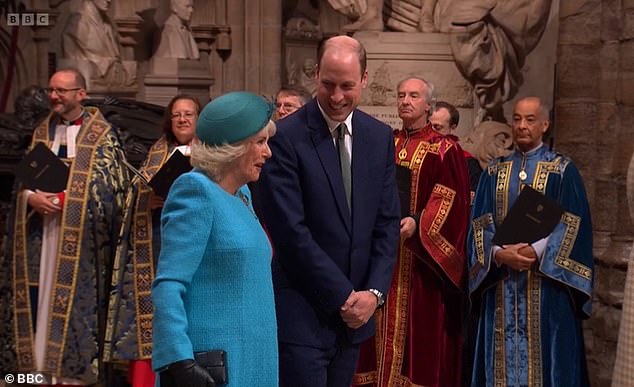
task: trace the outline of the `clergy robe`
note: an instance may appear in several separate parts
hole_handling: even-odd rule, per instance
[[[466,269],[464,246],[468,224],[469,196],[469,179],[463,151],[453,139],[439,134],[428,125],[421,129],[413,131],[395,131],[396,163],[411,170],[411,197],[409,205],[410,213],[419,220],[416,232],[409,240],[401,240],[392,282],[385,305],[377,313],[377,336],[363,345],[354,385],[393,386],[419,386],[451,387],[460,385],[462,303]]]
[[[518,151],[492,162],[481,177],[472,212],[472,224],[468,237],[469,289],[473,298],[481,300],[481,305],[471,386],[541,386],[546,387],[569,386],[583,387],[588,385],[581,322],[590,315],[593,279],[592,232],[589,209],[583,183],[578,171],[570,159],[543,146],[526,153]],[[530,270],[520,272],[503,265],[498,266],[492,256],[492,239],[496,230],[517,198],[524,183],[558,202],[565,212],[549,237],[545,249],[537,262]]]
[[[153,385],[154,376],[150,364],[152,352],[152,322],[154,309],[151,299],[151,285],[155,276],[160,247],[160,219],[162,208],[150,209],[152,189],[139,179],[135,177],[126,197],[125,215],[120,234],[121,241],[118,247],[114,264],[104,354],[105,360],[130,361],[130,377],[132,386]],[[140,171],[149,182],[176,148],[178,144],[169,142],[163,135],[151,147]],[[136,360],[144,360],[145,364]]]
[[[39,371],[57,378],[68,379],[87,385],[104,379],[101,355],[112,264],[121,220],[124,195],[128,182],[128,176],[122,163],[123,153],[115,132],[97,109],[87,107],[75,143],[75,157],[70,161],[70,170],[62,212],[44,217],[28,208],[26,191],[18,186],[10,215],[6,250],[0,261],[0,318],[3,328],[0,332],[0,369],[9,372]],[[51,146],[58,117],[52,113],[34,130],[32,147],[39,141]],[[53,261],[45,261],[41,249],[51,243],[42,243],[44,223],[58,231],[58,238],[51,244]],[[44,348],[36,348],[36,326],[40,329],[42,318],[47,320],[44,342]],[[43,283],[48,289],[48,302],[42,304]],[[43,362],[38,361],[36,354],[44,352]],[[42,283],[41,275],[49,278]]]

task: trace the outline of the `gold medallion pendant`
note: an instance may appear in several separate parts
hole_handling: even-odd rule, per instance
[[[523,170],[522,169],[519,173],[519,177],[521,181],[522,181],[526,180],[527,176],[527,173]]]

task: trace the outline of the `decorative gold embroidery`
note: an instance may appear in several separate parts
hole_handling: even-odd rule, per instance
[[[472,226],[473,228],[475,249],[478,263],[483,266],[485,265],[484,233],[487,226],[493,224],[493,217],[491,213],[486,213],[472,221]]]
[[[560,169],[559,166],[561,157],[557,157],[552,161],[541,161],[537,162],[536,170],[535,175],[533,181],[532,188],[540,192],[544,193],[546,188],[547,180],[550,173],[559,173]]]
[[[512,165],[511,161],[497,163],[497,170],[496,202],[496,221],[498,225],[503,221],[508,209],[508,191]]]
[[[528,271],[527,274],[527,304],[528,308],[527,313],[528,359],[529,372],[528,373],[528,385],[536,387],[542,386],[542,364],[541,331],[541,278],[533,273],[532,271]]]
[[[394,321],[388,321],[384,318],[381,319],[382,323],[379,326],[376,342],[376,349],[377,359],[393,360],[384,362],[380,361],[377,362],[378,371],[377,376],[379,380],[385,380],[388,375],[397,375],[401,372],[404,360],[404,352],[409,315],[410,285],[412,266],[415,257],[410,250],[404,248],[402,240],[399,245],[399,254],[394,279],[397,286],[392,286],[385,305],[382,309],[382,313],[395,316]],[[386,364],[391,364],[388,370]]]
[[[428,234],[436,246],[447,256],[451,256],[455,250],[454,246],[445,239],[440,232],[449,214],[449,210],[452,206],[456,194],[455,190],[440,184],[436,184],[433,189],[432,194],[436,194],[442,198],[441,204],[433,220]]]
[[[66,198],[66,203],[62,211],[62,219],[66,219],[66,213],[73,205],[81,208],[78,221],[79,227],[73,226],[63,221],[60,227],[61,240],[58,249],[58,258],[52,295],[53,300],[60,300],[67,296],[68,300],[57,314],[55,310],[59,309],[54,306],[54,312],[49,316],[48,327],[49,331],[48,338],[49,351],[45,360],[47,368],[61,375],[62,362],[68,326],[67,322],[71,313],[77,276],[80,250],[77,243],[82,240],[84,231],[83,227],[88,195],[87,182],[92,173],[96,147],[100,139],[106,132],[108,125],[101,114],[96,108],[88,107],[84,108],[90,113],[77,136],[76,147],[76,158],[89,161],[85,165],[89,169],[81,170],[73,163],[69,179],[70,194]]]
[[[14,278],[13,285],[13,291],[16,296],[13,300],[13,306],[14,320],[13,322],[16,339],[16,353],[18,365],[18,370],[23,371],[34,370],[35,366],[32,355],[33,341],[33,328],[31,316],[31,308],[28,285],[29,281],[27,271],[28,266],[25,240],[26,234],[26,194],[20,193],[17,201],[14,243],[16,247],[13,256],[13,274]]]
[[[581,218],[578,216],[568,212],[565,212],[562,216],[561,222],[567,226],[554,263],[566,270],[567,270],[588,280],[591,280],[592,276],[592,270],[588,267],[570,258],[570,255],[576,239],[580,226]]]
[[[151,286],[154,276],[152,240],[152,215],[149,203],[152,193],[151,189],[139,182],[139,196],[136,203],[133,230],[133,255],[135,304],[137,321],[136,330],[138,350],[140,359],[151,359],[152,347],[152,327],[153,309],[151,301]],[[147,178],[153,177],[167,159],[169,154],[169,145],[163,135],[152,147],[147,158],[147,164],[141,169]]]
[[[506,366],[505,343],[505,336],[504,323],[505,317],[504,294],[504,285],[505,281],[499,281],[496,287],[495,299],[496,305],[495,313],[494,342],[494,385],[497,387],[506,387]]]

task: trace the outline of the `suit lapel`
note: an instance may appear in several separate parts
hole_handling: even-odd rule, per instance
[[[346,198],[338,156],[335,146],[325,120],[322,116],[315,98],[307,106],[307,114],[308,126],[311,132],[311,138],[321,164],[328,178],[330,188],[338,208],[339,214],[342,219],[349,234],[351,234],[351,221]]]

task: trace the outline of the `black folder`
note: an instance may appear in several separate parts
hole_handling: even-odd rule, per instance
[[[47,192],[56,193],[65,191],[69,174],[69,167],[59,158],[42,142],[38,142],[33,148],[21,161],[17,166],[15,170],[15,175],[17,179],[21,181],[24,187],[33,190],[37,189]]]
[[[190,171],[192,168],[188,157],[178,150],[175,150],[172,154],[152,178],[148,181],[142,173],[127,162],[124,162],[132,172],[136,175],[146,184],[151,187],[156,195],[164,199],[166,198],[170,188],[174,181],[182,174]]]
[[[396,177],[399,196],[401,208],[401,219],[411,215],[409,210],[411,195],[410,197],[411,187],[411,170],[408,168],[400,165],[396,165]]]
[[[502,223],[498,228],[493,238],[493,243],[497,245],[505,245],[519,243],[533,243],[549,235],[554,229],[559,222],[564,211],[553,199],[547,197],[529,186],[525,186],[516,200],[514,204],[510,209]]]

